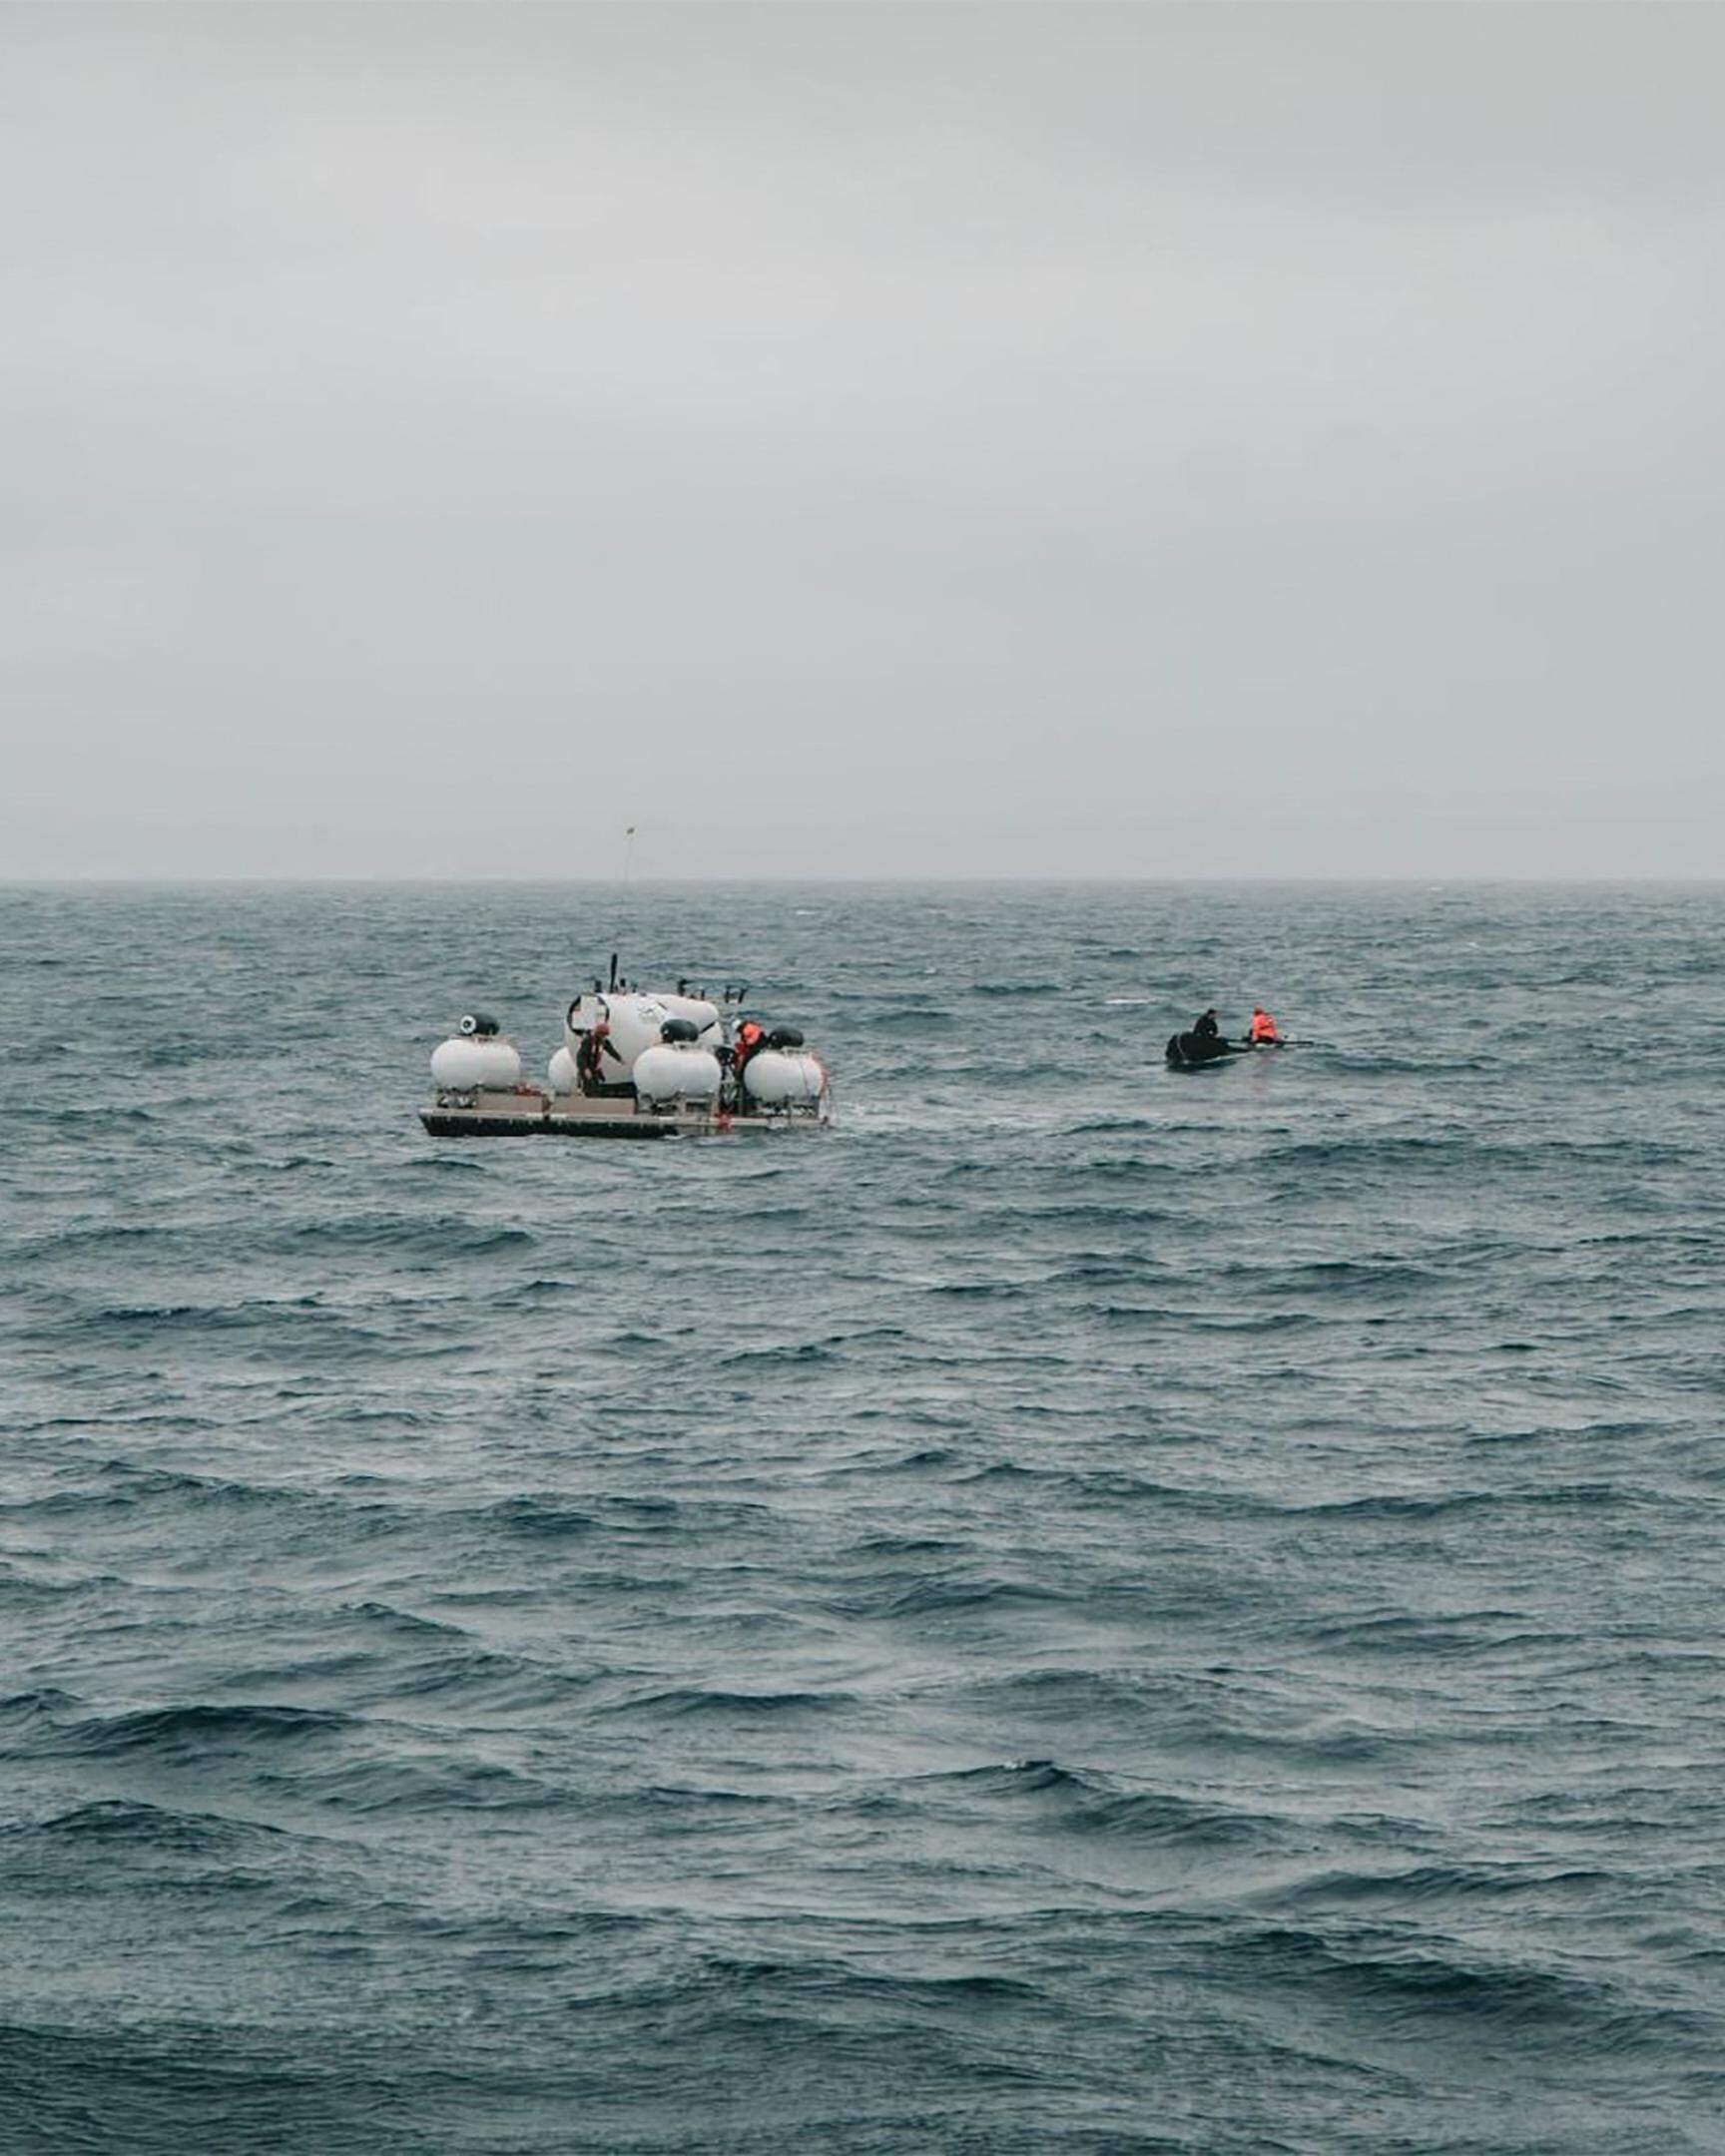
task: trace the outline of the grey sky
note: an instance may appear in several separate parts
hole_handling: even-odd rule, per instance
[[[1712,6],[700,5],[6,6],[0,13],[0,219],[4,224],[0,874],[605,874],[632,819],[640,873],[1721,873],[1720,582],[1725,515],[1725,15]]]

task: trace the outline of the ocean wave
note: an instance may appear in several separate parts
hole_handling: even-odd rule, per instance
[[[1624,1891],[1631,1885],[1628,1876],[1597,1868],[1565,1868],[1522,1862],[1492,1865],[1479,1863],[1433,1864],[1380,1870],[1326,1872],[1265,1891],[1262,1900],[1289,1908],[1369,1906],[1389,1914],[1481,1904],[1513,1906],[1525,1902],[1547,1908],[1553,1905],[1588,1905],[1598,1894]]]
[[[207,1813],[190,1813],[132,1799],[106,1799],[82,1804],[66,1812],[0,1830],[1,1835],[113,1848],[128,1858],[165,1854],[226,1861],[256,1845],[268,1846],[295,1839],[285,1830],[267,1823]]]
[[[408,1638],[455,1639],[468,1637],[464,1629],[445,1620],[434,1619],[375,1600],[368,1599],[354,1603],[338,1605],[337,1614],[360,1618],[371,1624],[381,1625]]]
[[[976,1804],[1008,1810],[1029,1806],[1031,1818],[1063,1836],[1135,1843],[1267,1852],[1297,1839],[1287,1823],[1277,1815],[1252,1813],[1163,1790],[1133,1786],[1110,1774],[1063,1767],[1051,1759],[1027,1759],[918,1778],[875,1793],[891,1809],[919,1809],[929,1805]]]
[[[497,1762],[419,1756],[356,1759],[292,1770],[263,1769],[256,1776],[257,1787],[272,1798],[320,1807],[335,1815],[468,1813],[489,1814],[562,1809],[564,1801],[554,1785]]]
[[[872,1594],[860,1591],[848,1598],[824,1597],[830,1606],[846,1606],[881,1619],[897,1620],[1003,1611],[1015,1608],[1056,1605],[1072,1600],[1071,1592],[1044,1580],[988,1574],[967,1577],[943,1573],[938,1576],[920,1575],[903,1584],[884,1583]]]
[[[200,1702],[179,1706],[141,1709],[68,1721],[54,1718],[53,1734],[37,1739],[31,1748],[38,1754],[122,1759],[140,1756],[205,1765],[225,1755],[321,1745],[359,1726],[356,1717],[338,1711],[272,1704],[230,1704]]]
[[[1672,1504],[1682,1501],[1639,1486],[1590,1481],[1539,1486],[1429,1492],[1378,1493],[1343,1499],[1331,1499],[1292,1508],[1306,1518],[1438,1519],[1487,1511],[1500,1512],[1519,1508],[1571,1510]]]
[[[1343,2005],[1389,2033],[1418,2039],[1438,2028],[1459,2026],[1526,2047],[1589,2056],[1660,2053],[1676,2043],[1716,2044],[1725,2030],[1725,2018],[1637,1997],[1630,1985],[1600,1976],[1588,1976],[1533,1959],[1488,1958],[1457,1943],[1409,1939],[1388,1930],[1315,1930],[1288,1926],[1239,1931],[1215,1946],[1216,1959],[1250,1974],[1259,1985],[1294,1985],[1315,2005]]]
[[[602,1522],[594,1511],[547,1493],[532,1493],[503,1499],[487,1507],[481,1516],[486,1522],[503,1528],[514,1534],[558,1538],[584,1535],[599,1531]]]
[[[839,1359],[833,1347],[816,1341],[759,1348],[738,1348],[718,1355],[716,1366],[728,1372],[771,1371],[778,1369],[806,1368],[831,1363]]]
[[[578,1503],[555,1491],[521,1492],[492,1502],[477,1516],[482,1523],[520,1535],[558,1538],[600,1532],[618,1535],[661,1537],[728,1529],[745,1531],[761,1527],[772,1517],[771,1507],[750,1499],[679,1499],[662,1495],[608,1493]]]
[[[686,1686],[652,1690],[608,1703],[600,1712],[610,1717],[626,1716],[675,1721],[696,1718],[801,1718],[824,1715],[853,1705],[856,1696],[845,1692],[800,1690],[765,1691]]]
[[[429,1220],[406,1214],[308,1220],[281,1226],[260,1239],[257,1249],[290,1256],[302,1253],[336,1255],[373,1252],[385,1255],[394,1268],[415,1257],[430,1258],[444,1265],[537,1248],[543,1239],[531,1228],[444,1216]]]
[[[84,1704],[76,1695],[57,1687],[43,1686],[0,1698],[0,1725],[15,1731],[41,1725],[56,1725]]]

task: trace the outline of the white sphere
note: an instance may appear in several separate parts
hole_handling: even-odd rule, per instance
[[[744,1066],[743,1085],[750,1098],[768,1107],[819,1103],[827,1088],[826,1070],[812,1053],[763,1049]]]
[[[520,1084],[522,1077],[522,1065],[519,1052],[512,1042],[496,1037],[485,1044],[489,1051],[489,1061],[485,1085],[497,1089],[510,1089]]]
[[[555,1094],[567,1094],[577,1089],[578,1079],[573,1057],[567,1047],[560,1047],[553,1054],[548,1063],[548,1080],[551,1091]]]
[[[634,1064],[632,1077],[639,1097],[650,1102],[683,1099],[711,1099],[719,1094],[722,1070],[715,1056],[693,1044],[660,1043],[643,1051]]]
[[[520,1056],[511,1042],[498,1037],[455,1036],[442,1042],[431,1054],[431,1072],[435,1085],[443,1091],[466,1092],[478,1089],[507,1090],[518,1084],[521,1074]]]
[[[476,1038],[457,1036],[444,1040],[432,1053],[430,1068],[434,1082],[441,1089],[453,1091],[469,1090],[481,1084],[485,1063],[484,1044]]]

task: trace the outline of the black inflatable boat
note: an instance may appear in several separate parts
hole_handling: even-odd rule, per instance
[[[1237,1057],[1254,1052],[1248,1044],[1229,1042],[1219,1036],[1206,1036],[1188,1032],[1171,1036],[1166,1047],[1166,1061],[1170,1068],[1187,1071],[1217,1068]]]

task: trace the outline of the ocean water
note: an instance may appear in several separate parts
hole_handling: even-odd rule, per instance
[[[1725,1331],[1721,1303],[1725,890],[1419,886],[643,886],[9,889],[0,916],[14,1067],[0,1156],[5,1470],[0,1479],[0,2147],[18,2152],[1669,2152],[1725,2149]],[[568,993],[616,948],[639,974],[751,977],[760,1008],[804,1026],[836,1071],[841,1125],[828,1136],[634,1146],[431,1142],[417,1125],[429,1049],[464,1007],[495,1008],[540,1072]],[[1189,1077],[1162,1068],[1163,1039],[1210,1001],[1239,1023],[1257,996],[1317,1046]]]

